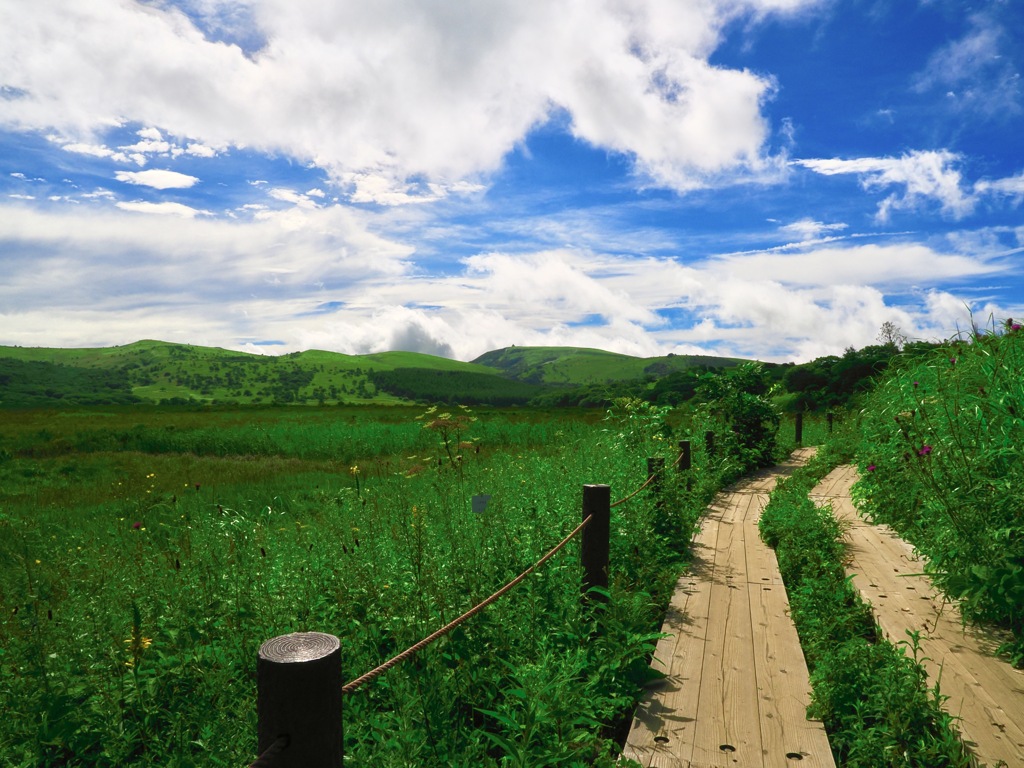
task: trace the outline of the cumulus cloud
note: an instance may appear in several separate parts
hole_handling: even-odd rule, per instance
[[[240,211],[237,222],[206,217],[141,216],[130,210],[43,212],[11,204],[0,208],[0,246],[5,254],[5,280],[0,283],[2,343],[78,345],[124,343],[144,336],[240,348],[253,339],[282,339],[281,352],[314,347],[356,354],[401,349],[466,359],[509,344],[589,346],[642,356],[699,351],[774,360],[803,359],[873,342],[881,323],[891,319],[913,336],[945,336],[968,319],[963,297],[939,289],[939,281],[998,274],[1007,265],[913,243],[839,246],[812,242],[799,253],[733,254],[682,265],[678,260],[566,248],[520,253],[490,251],[468,257],[448,275],[430,275],[416,268],[410,246],[373,233],[375,217],[338,205]],[[688,322],[666,322],[665,312],[685,312]]]
[[[445,195],[495,169],[531,128],[557,116],[583,141],[631,157],[643,180],[679,190],[777,171],[778,162],[764,153],[768,126],[760,108],[775,86],[766,76],[709,62],[727,24],[738,17],[793,12],[816,4],[815,0],[709,0],[695,4],[665,0],[557,0],[529,4],[508,0],[476,5],[395,0],[387,3],[191,0],[180,9],[169,3],[124,3],[117,0],[36,4],[30,13],[9,0],[0,4],[0,23],[8,34],[0,56],[0,79],[22,96],[0,102],[0,125],[11,129],[53,131],[67,140],[64,148],[142,164],[151,156],[183,151],[202,156],[216,147],[243,146],[314,162],[337,181],[351,185],[354,199],[395,204]],[[126,121],[146,125],[137,142],[112,150],[102,140],[109,128]],[[173,136],[191,137],[184,149]]]
[[[973,211],[976,201],[975,196],[963,190],[961,172],[955,167],[961,158],[955,152],[943,151],[913,151],[898,157],[842,159],[803,159],[792,163],[826,176],[852,174],[859,177],[861,185],[868,191],[884,190],[893,187],[901,188],[902,192],[894,192],[879,204],[877,219],[881,222],[888,221],[893,210],[915,210],[928,200],[937,201],[943,213],[955,219],[960,219]]]
[[[120,171],[115,173],[115,178],[119,181],[130,184],[147,186],[157,189],[179,189],[190,188],[199,181],[197,177],[169,170],[154,170],[136,172]]]

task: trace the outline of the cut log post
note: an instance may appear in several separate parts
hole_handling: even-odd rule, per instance
[[[679,441],[680,455],[680,459],[678,465],[678,471],[689,471],[691,468],[692,459],[691,450],[691,444],[689,440],[682,441]]]
[[[610,485],[583,485],[582,520],[592,516],[591,522],[582,530],[581,547],[581,558],[583,570],[582,590],[585,602],[592,600],[603,602],[606,598],[599,593],[589,592],[595,586],[607,591],[609,584],[610,517]]]
[[[715,453],[715,434],[712,430],[705,431],[705,441],[706,451],[709,458],[713,457]]]
[[[258,753],[262,755],[282,736],[288,744],[272,759],[273,768],[341,768],[343,755],[342,690],[340,641],[335,636],[317,632],[307,632],[278,636],[265,641],[259,649],[257,672],[258,698]]]
[[[803,412],[798,412],[795,416],[795,442],[798,447],[802,447],[803,439]]]

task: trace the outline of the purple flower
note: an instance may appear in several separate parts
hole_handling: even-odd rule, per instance
[[[1022,327],[1022,325],[1018,323],[1014,323],[1010,326],[1010,330],[1016,332],[1016,331],[1020,331]]]
[[[134,530],[138,530],[142,527],[142,523],[140,522],[137,522],[133,523],[132,528]]]
[[[916,388],[919,386],[919,382],[915,380],[913,383],[913,387]]]
[[[950,356],[949,361],[951,365],[955,365],[957,361],[957,358],[955,357],[951,357]]]
[[[874,464],[869,464],[865,469],[869,472],[874,472],[876,469],[876,465]]]
[[[918,455],[922,457],[929,455],[933,451],[932,446],[925,444],[917,451]]]

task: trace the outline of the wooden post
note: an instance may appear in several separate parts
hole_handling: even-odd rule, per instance
[[[706,451],[709,458],[714,456],[715,450],[715,433],[709,430],[705,432],[705,439]]]
[[[830,411],[826,414],[827,421],[827,425],[828,433],[832,434],[833,430],[834,418],[834,414]]]
[[[287,738],[287,746],[273,758],[273,768],[341,768],[343,755],[341,654],[339,638],[315,631],[278,636],[264,642],[259,650],[257,670],[258,698],[258,753],[262,755],[281,735]]]
[[[647,468],[648,478],[654,477],[649,488],[651,493],[655,498],[656,507],[661,511],[664,506],[664,502],[662,496],[662,475],[664,471],[665,463],[665,458],[653,458],[649,457],[647,460]]]
[[[686,482],[686,487],[687,491],[692,491],[693,479],[690,471],[692,464],[691,442],[687,440],[684,441],[679,441],[679,446],[681,455],[678,466],[678,471],[687,473]]]
[[[678,471],[689,471],[691,468],[692,459],[691,458],[691,444],[689,440],[682,441],[679,441],[679,445],[681,457],[678,466]]]
[[[803,412],[798,412],[795,416],[795,441],[798,446],[802,446],[803,432]]]
[[[610,517],[610,485],[583,485],[582,520],[592,515],[592,521],[582,530],[581,549],[581,557],[584,574],[582,588],[585,600],[595,600],[603,602],[606,597],[588,592],[593,587],[599,587],[607,590],[609,583]]]

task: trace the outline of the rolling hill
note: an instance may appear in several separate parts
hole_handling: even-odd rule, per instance
[[[592,349],[548,347],[512,347],[490,352],[469,363],[412,352],[388,352],[354,356],[318,350],[272,356],[244,353],[218,348],[145,340],[122,346],[82,349],[0,347],[0,407],[141,403],[305,404],[443,402],[520,404],[552,389],[655,378],[694,366],[725,367],[740,361],[723,358],[682,356],[640,358]]]

